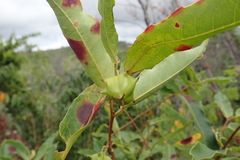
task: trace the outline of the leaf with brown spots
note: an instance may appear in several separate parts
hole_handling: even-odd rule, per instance
[[[80,0],[47,0],[50,5],[54,11],[56,15],[61,28],[63,33],[74,52],[76,56],[85,68],[89,76],[98,87],[104,87],[104,80],[110,77],[114,76],[115,72],[114,65],[109,55],[105,49],[103,45],[100,33],[100,23],[98,20],[83,12],[82,6]]]
[[[60,135],[66,143],[66,147],[64,151],[60,152],[56,152],[55,157],[56,160],[61,160],[65,159],[69,151],[76,140],[81,134],[89,125],[92,120],[93,120],[104,101],[106,95],[100,94],[100,90],[97,86],[93,85],[85,89],[73,102],[69,108],[64,118],[61,122],[59,131]]]
[[[187,7],[181,7],[174,12],[167,18],[160,23],[154,25],[150,25],[143,33],[138,36],[134,43],[130,48],[127,53],[126,60],[124,65],[124,69],[127,73],[132,74],[136,72],[141,71],[145,69],[149,69],[153,67],[159,63],[164,59],[177,51],[182,51],[190,49],[200,43],[204,40],[214,35],[234,27],[240,25],[240,0],[199,0],[191,5]]]
[[[18,157],[25,160],[29,160],[33,158],[34,154],[33,155],[30,151],[22,142],[14,140],[5,140],[1,143],[0,148],[0,159],[10,159],[14,158],[13,155],[15,155],[20,156]]]
[[[188,145],[193,144],[199,141],[201,138],[202,137],[200,133],[197,133],[185,139],[179,141],[175,144],[182,145]]]

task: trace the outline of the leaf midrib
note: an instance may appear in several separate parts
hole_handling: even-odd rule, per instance
[[[92,55],[88,46],[84,39],[84,37],[83,39],[80,33],[74,25],[74,24],[69,17],[57,3],[57,2],[54,1],[56,0],[51,0],[58,8],[65,16],[70,23],[72,24],[72,26],[77,33],[77,34],[82,41],[88,52],[93,62],[97,69],[97,72],[98,70],[100,76],[102,80],[105,79],[101,72],[100,71],[100,70],[95,60]],[[83,12],[82,10],[81,12]]]
[[[144,50],[144,51],[136,60],[127,71],[127,72],[132,71],[130,70],[134,68],[134,67],[147,52],[153,48],[157,46],[162,45],[169,43],[173,43],[183,41],[190,40],[195,38],[199,38],[199,37],[207,35],[212,33],[215,32],[219,31],[225,28],[229,28],[238,24],[240,24],[240,21],[235,21],[235,22],[228,25],[224,25],[224,26],[217,28],[219,29],[214,29],[210,31],[202,33],[203,34],[197,34],[197,35],[182,39],[175,40],[171,41],[168,41],[160,42],[156,44],[151,46]]]

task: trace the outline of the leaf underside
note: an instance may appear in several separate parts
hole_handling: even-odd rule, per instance
[[[124,70],[130,74],[137,72],[142,70],[151,68],[160,62],[169,55],[178,51],[182,51],[190,49],[209,37],[234,27],[240,24],[240,0],[199,0],[199,1],[187,7],[182,7],[177,10],[173,13],[166,19],[160,23],[153,25],[149,26],[143,33],[138,36],[132,47],[128,50],[126,60],[124,66]]]
[[[154,68],[142,71],[136,84],[134,91],[134,97],[133,99],[134,103],[138,103],[159,90],[162,86],[166,82],[172,78],[189,65],[195,60],[202,55],[202,54],[205,50],[208,42],[208,40],[206,40],[199,46],[195,48],[186,51],[178,52],[169,56],[157,65]]]

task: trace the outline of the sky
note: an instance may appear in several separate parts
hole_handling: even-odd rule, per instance
[[[0,34],[3,39],[8,39],[13,32],[17,37],[34,33],[41,33],[39,36],[29,39],[28,43],[37,45],[37,49],[53,49],[68,46],[67,42],[63,36],[53,11],[48,4],[46,0],[0,0],[1,3],[0,8]],[[143,21],[143,17],[136,0],[116,0],[116,5],[114,8],[114,13],[116,21],[116,28],[119,35],[119,41],[126,41],[132,43],[139,34],[143,32],[146,27]],[[98,0],[81,0],[84,11],[95,17],[99,19],[101,18],[97,10],[97,6]],[[158,0],[164,2],[163,5],[169,5],[166,3],[170,0]]]

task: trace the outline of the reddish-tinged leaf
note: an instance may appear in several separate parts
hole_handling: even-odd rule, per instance
[[[154,29],[154,25],[151,25],[145,29],[144,33],[147,33],[153,30]]]
[[[170,15],[170,17],[178,16],[180,13],[180,12],[185,8],[181,7],[179,8]]]
[[[190,49],[195,46],[199,45],[202,41],[214,35],[239,25],[240,23],[240,0],[200,0],[191,5],[187,7],[181,7],[174,12],[167,18],[161,22],[157,24],[149,26],[143,33],[138,36],[134,43],[129,49],[127,53],[126,60],[124,65],[124,69],[128,74],[132,74],[136,72],[141,71],[145,69],[149,69],[153,67],[167,57],[177,51],[182,51]]]
[[[82,7],[80,0],[47,0],[50,5],[54,11],[56,15],[61,28],[63,33],[77,57],[82,63],[85,68],[87,73],[96,85],[103,88],[105,85],[104,80],[115,75],[114,65],[104,47],[101,39],[100,30],[100,24],[98,20],[83,12]]]
[[[89,125],[96,115],[99,109],[103,103],[106,95],[100,94],[100,89],[94,85],[94,86],[89,87],[82,92],[73,102],[61,123],[60,124],[60,130],[59,128],[60,135],[64,140],[66,144],[66,149],[62,152],[56,152],[55,156],[57,160],[61,157],[60,160],[64,159],[67,155],[69,151],[73,144],[76,140],[81,134]]]

